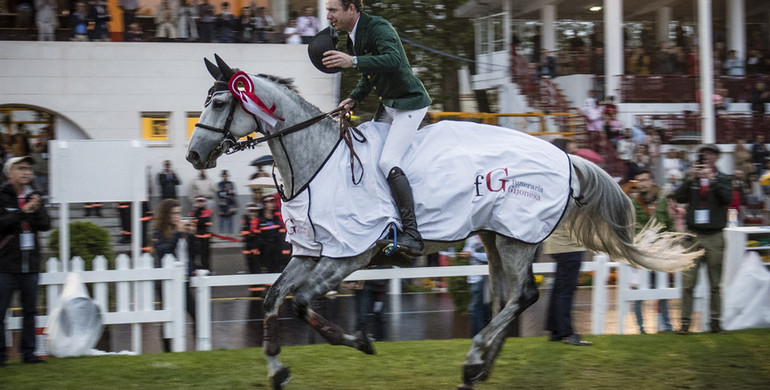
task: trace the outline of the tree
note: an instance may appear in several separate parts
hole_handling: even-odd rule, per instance
[[[365,12],[387,19],[398,32],[401,38],[438,51],[465,58],[473,58],[474,38],[473,22],[469,19],[454,17],[454,11],[467,0],[410,0],[386,0],[364,5]],[[435,105],[439,105],[444,111],[459,111],[459,81],[456,73],[466,62],[402,42],[411,65],[431,96]],[[341,91],[343,97],[352,91],[361,75],[356,70],[346,69],[343,73]],[[356,115],[367,120],[373,116],[378,105],[376,97],[369,96],[356,111]],[[339,47],[344,48],[347,37],[341,34]]]

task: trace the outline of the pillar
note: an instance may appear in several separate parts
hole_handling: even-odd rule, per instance
[[[620,100],[617,97],[619,93],[618,88],[620,84],[618,78],[618,76],[623,74],[623,52],[624,48],[623,35],[623,28],[622,24],[623,20],[623,0],[604,0],[603,17],[604,15],[604,35],[605,47],[604,51],[605,59],[605,96],[616,96],[616,102]]]
[[[656,13],[657,17],[656,30],[656,45],[669,40],[669,26],[671,19],[672,11],[671,7],[660,7]]]
[[[712,24],[712,4],[711,0],[698,0],[698,17],[699,51],[699,63],[700,77],[699,81],[701,94],[701,115],[702,143],[715,143],[715,115],[711,97],[713,94],[713,53],[712,32],[711,28]]]
[[[746,60],[746,44],[745,21],[745,0],[727,0],[726,5],[727,37],[727,46],[728,50],[736,50],[739,59]]]
[[[556,6],[552,5],[545,5],[541,10],[541,17],[543,25],[541,33],[541,48],[548,50],[549,52],[556,50],[556,31],[555,26],[556,10]]]

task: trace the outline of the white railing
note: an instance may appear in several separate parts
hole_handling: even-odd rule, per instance
[[[155,322],[164,323],[164,337],[173,339],[172,351],[185,351],[185,309],[186,305],[185,266],[168,254],[163,260],[164,268],[153,268],[153,259],[149,254],[143,254],[132,269],[128,255],[117,256],[115,270],[107,270],[107,261],[101,255],[95,259],[93,271],[84,271],[83,261],[76,257],[71,263],[71,269],[80,273],[84,283],[91,285],[95,301],[104,315],[104,324],[132,324],[132,350],[141,354],[141,324]],[[674,299],[681,297],[681,275],[676,275],[674,287],[668,287],[668,283],[658,283],[659,288],[649,288],[645,282],[639,289],[631,289],[628,275],[630,267],[616,262],[610,262],[605,254],[595,254],[592,261],[583,261],[581,272],[594,272],[593,278],[591,328],[592,334],[603,334],[608,302],[607,281],[612,270],[618,269],[617,300],[618,322],[619,332],[623,334],[623,323],[628,310],[629,303],[637,300]],[[190,278],[190,287],[195,288],[196,322],[196,350],[210,350],[212,346],[211,289],[215,287],[273,284],[280,274],[247,274],[210,276],[204,269],[197,276]],[[392,312],[400,312],[401,279],[448,277],[475,275],[488,275],[488,267],[484,265],[400,268],[359,270],[347,277],[346,281],[390,279],[390,303]],[[41,274],[40,284],[46,286],[47,296],[47,314],[36,317],[36,322],[41,328],[47,322],[47,316],[55,307],[66,279],[60,262],[54,258],[48,261],[46,273]],[[694,311],[701,312],[702,329],[706,329],[705,324],[708,317],[708,293],[707,278],[701,273],[695,295]],[[538,274],[547,274],[555,272],[556,262],[533,263],[533,273]],[[154,306],[156,297],[154,285],[157,280],[163,283],[163,298],[162,309],[156,310]],[[7,331],[21,329],[21,317],[9,317]],[[115,311],[109,311],[110,284],[114,284]],[[648,273],[643,271],[642,277],[646,282]],[[660,273],[657,278],[667,278],[666,274]]]
[[[163,336],[172,339],[172,351],[177,352],[186,350],[185,335],[185,279],[186,267],[169,255],[163,258],[163,268],[155,268],[152,256],[148,254],[141,255],[131,268],[129,256],[122,254],[115,259],[115,270],[108,270],[107,261],[103,256],[97,256],[93,261],[93,271],[85,271],[84,262],[80,257],[73,258],[68,267],[74,272],[79,272],[83,282],[92,287],[93,298],[103,316],[103,324],[131,324],[132,352],[141,353],[142,338],[141,323],[164,323]],[[62,262],[55,258],[47,260],[47,272],[40,274],[39,284],[46,288],[46,314],[36,316],[36,327],[43,327],[47,324],[48,317],[57,305],[66,280],[67,272],[62,272]],[[6,340],[11,341],[10,331],[22,328],[22,318],[8,316]],[[155,309],[155,282],[160,282],[162,286],[163,301],[161,309]],[[110,302],[114,302],[115,310],[111,311]],[[38,344],[38,348],[45,347]]]

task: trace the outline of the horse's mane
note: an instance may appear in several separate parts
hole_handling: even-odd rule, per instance
[[[255,76],[257,76],[268,80],[288,88],[295,93],[300,94],[297,88],[294,84],[294,80],[291,78],[282,78],[277,76],[264,74],[259,74]]]

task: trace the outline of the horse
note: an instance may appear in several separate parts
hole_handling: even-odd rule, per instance
[[[557,216],[546,229],[537,218],[524,218],[524,231],[544,231],[533,242],[513,237],[502,229],[486,228],[453,236],[425,240],[425,253],[437,252],[473,234],[479,234],[487,253],[494,315],[490,323],[475,337],[463,363],[461,389],[470,389],[488,377],[512,322],[539,298],[531,265],[539,244],[559,223],[568,226],[574,239],[589,250],[606,253],[615,260],[650,270],[672,272],[689,268],[702,252],[689,247],[683,234],[663,232],[659,224],[649,224],[636,234],[635,212],[629,199],[609,174],[587,160],[560,151],[547,142],[511,129],[468,123],[463,124],[483,134],[501,132],[516,133],[537,147],[524,150],[518,144],[488,145],[484,147],[503,147],[509,154],[543,156],[533,149],[545,149],[545,154],[560,155],[558,167],[544,168],[533,176],[546,175],[550,171],[567,178],[569,195],[561,198],[565,203],[549,214]],[[350,160],[350,170],[340,180],[355,184],[365,178],[376,184],[375,176],[381,176],[375,164],[367,171],[369,160],[361,159],[354,149],[365,147],[364,138],[376,135],[377,126],[368,126],[366,135],[352,127],[339,112],[324,113],[301,97],[291,80],[269,75],[249,75],[231,67],[215,54],[216,63],[203,59],[215,81],[189,143],[186,158],[196,169],[213,168],[221,155],[250,148],[259,142],[267,142],[283,184],[280,188],[286,209],[317,184],[331,192],[343,183],[315,183],[332,177],[321,173],[334,151],[343,153],[345,162],[332,170],[345,171]],[[294,237],[292,258],[266,295],[263,345],[269,379],[274,389],[283,389],[290,379],[290,369],[279,360],[278,310],[288,294],[293,294],[293,306],[298,317],[314,329],[331,344],[349,346],[370,355],[375,353],[373,345],[364,332],[349,333],[311,309],[313,300],[336,287],[344,278],[382,258],[383,246],[375,239],[382,231],[371,234],[365,232],[349,245],[357,247],[352,255],[342,256],[310,250]],[[487,186],[505,188],[506,183],[490,172],[487,177],[476,180],[475,191]],[[422,210],[431,210],[432,196],[420,198],[419,189],[432,183],[414,182],[416,204],[426,203]],[[417,131],[441,133],[454,125],[442,121]],[[547,191],[523,184],[516,188],[531,198]],[[432,225],[417,207],[419,230]],[[315,217],[332,225],[344,223],[322,214]],[[436,163],[408,168],[434,172]],[[263,137],[237,141],[255,132]],[[505,211],[491,206],[492,217]],[[395,208],[383,207],[384,212],[396,215]],[[469,215],[461,218],[477,221],[484,218]],[[313,190],[313,201],[325,191]],[[461,147],[454,158],[465,159]],[[287,220],[287,231],[294,229]],[[322,245],[324,250],[334,245]]]

